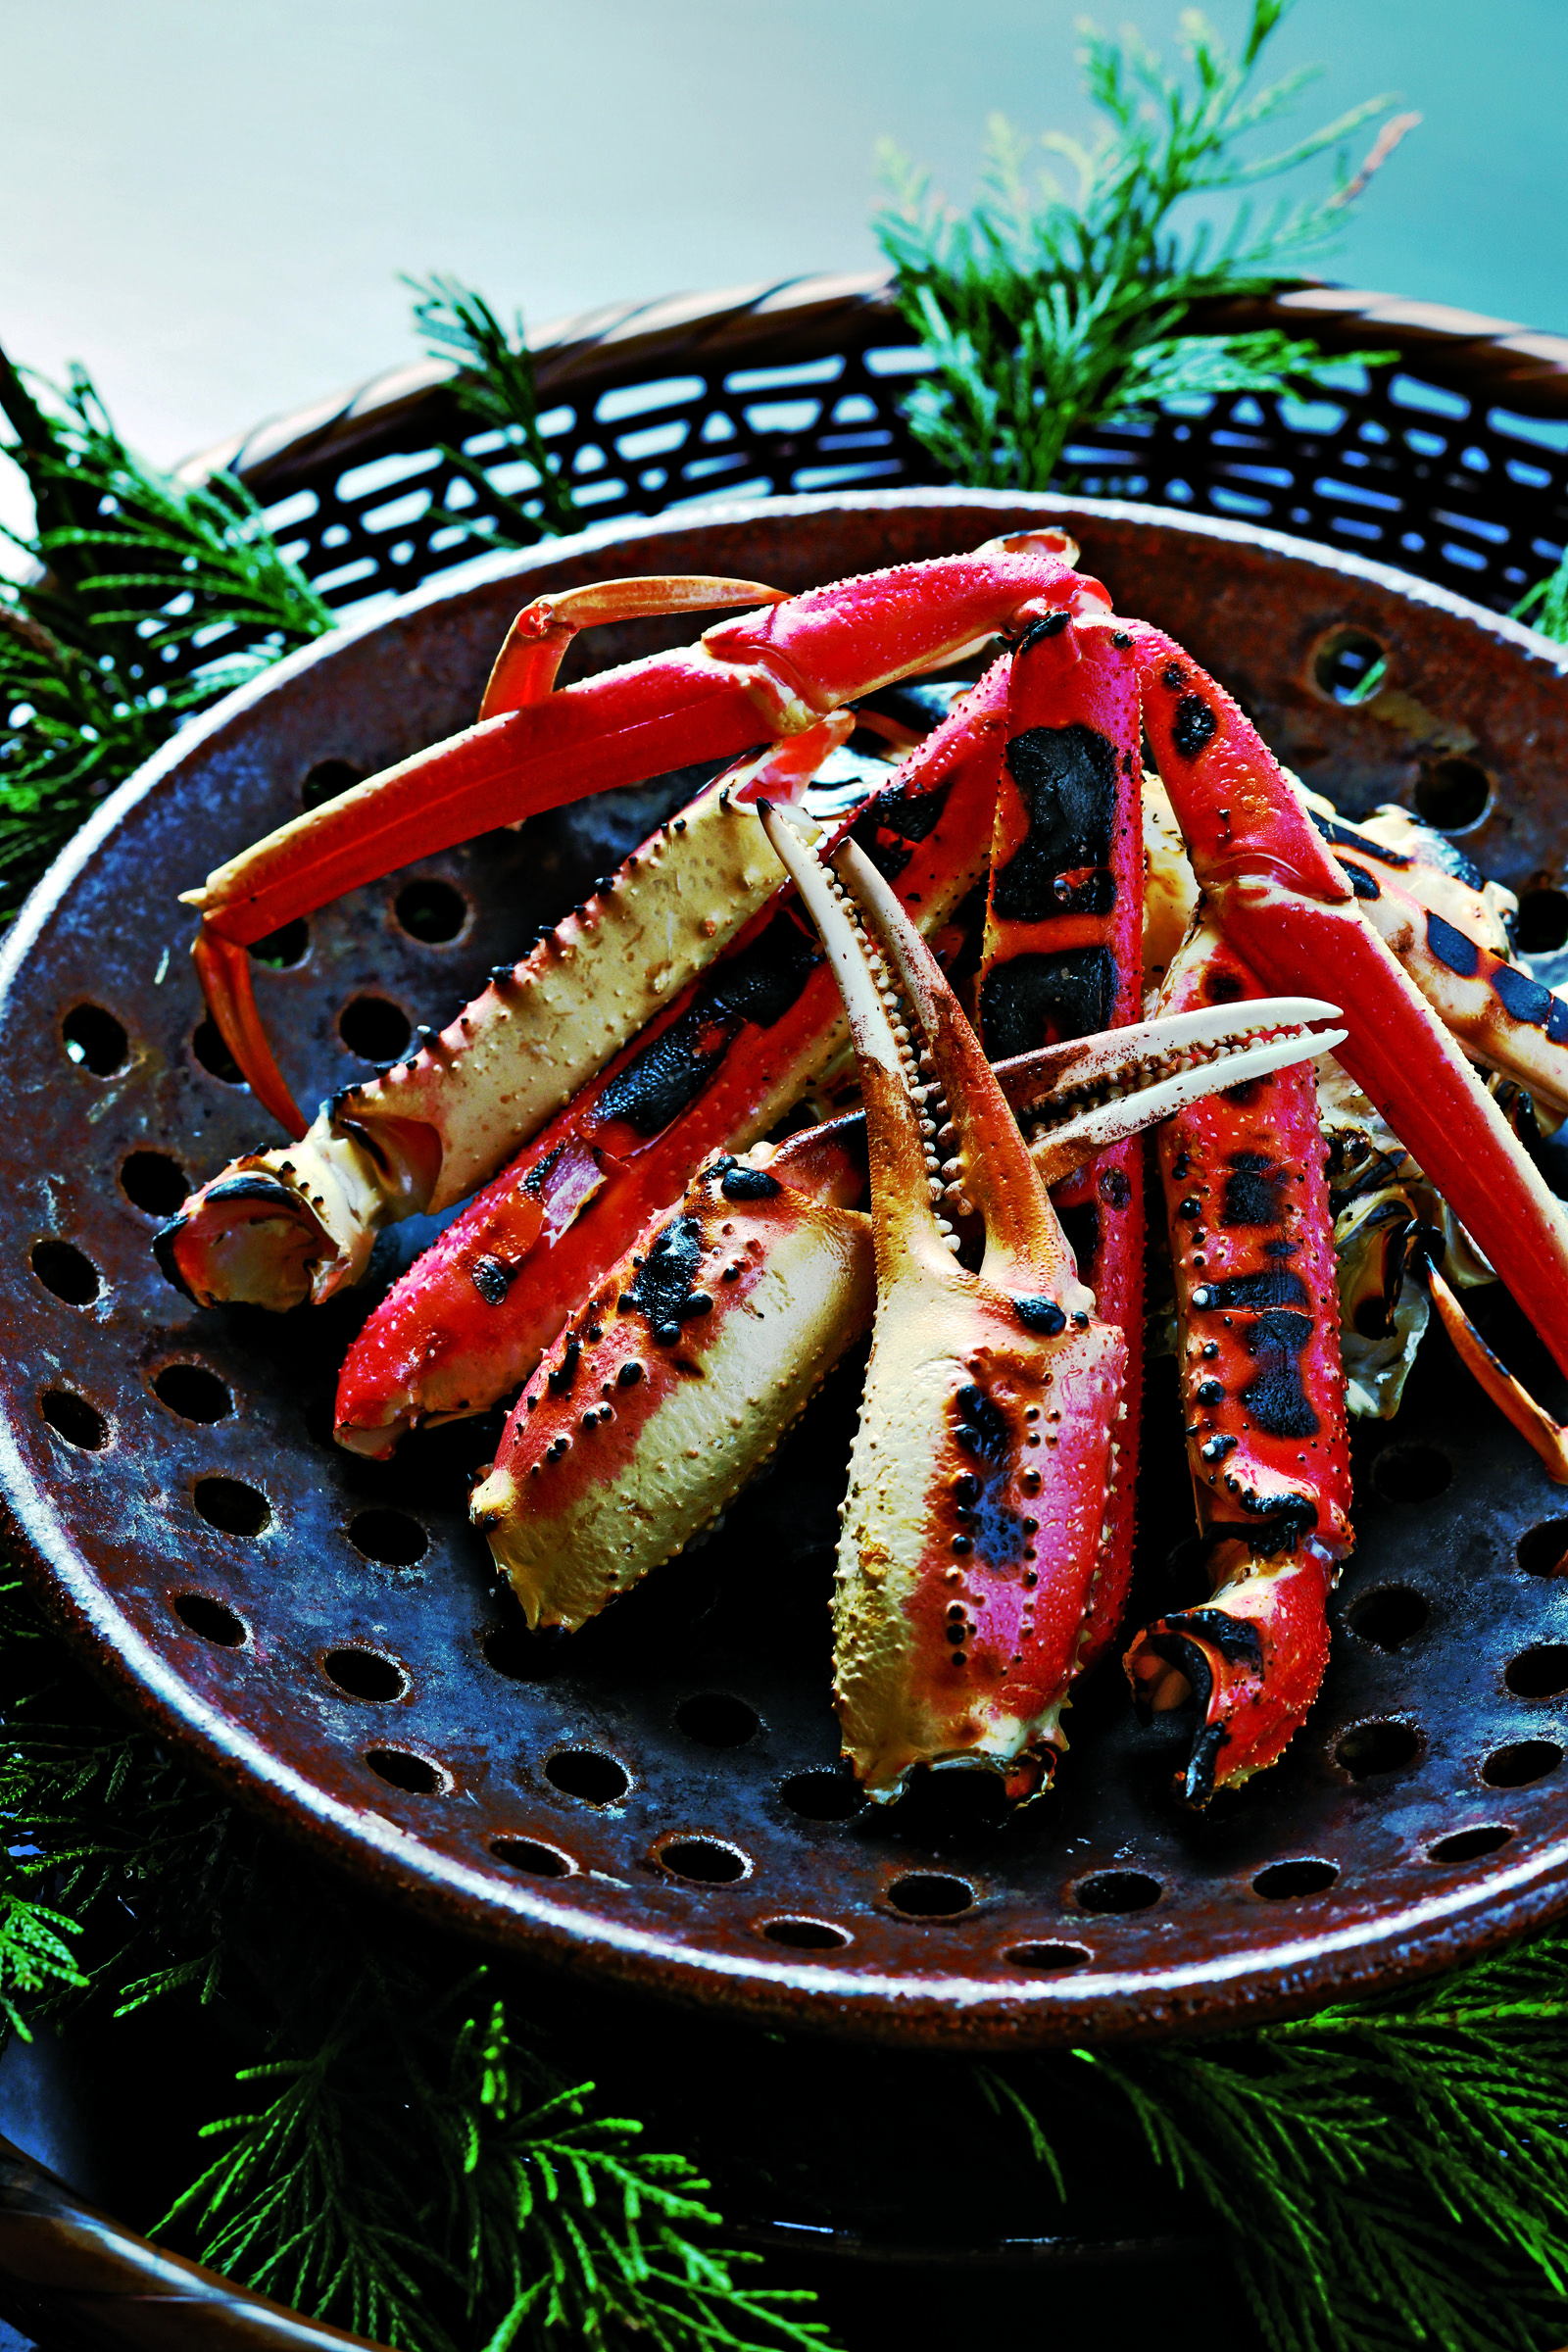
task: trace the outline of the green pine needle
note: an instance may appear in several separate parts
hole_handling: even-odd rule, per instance
[[[287,651],[329,630],[333,616],[301,572],[279,553],[244,485],[225,473],[194,485],[149,467],[124,447],[86,373],[73,368],[67,386],[53,387],[21,373],[0,353],[0,415],[13,430],[0,453],[23,472],[36,517],[31,534],[2,533],[25,561],[22,580],[0,580],[0,920],[5,919],[91,809],[192,713],[205,709]]]
[[[1080,59],[1087,92],[1104,120],[1094,146],[1049,133],[1038,144],[1069,167],[1076,185],[1070,195],[1049,167],[1028,182],[1028,143],[1000,117],[991,123],[978,205],[961,216],[890,145],[881,154],[894,201],[874,224],[896,275],[898,304],[929,352],[932,372],[912,391],[905,412],[914,434],[949,473],[972,486],[1041,491],[1056,483],[1064,450],[1088,424],[1129,421],[1176,395],[1297,390],[1318,385],[1348,364],[1275,331],[1199,337],[1178,331],[1191,306],[1203,298],[1264,292],[1334,239],[1373,165],[1351,181],[1342,161],[1327,196],[1276,203],[1258,220],[1244,200],[1223,236],[1204,223],[1182,229],[1183,200],[1244,190],[1313,160],[1388,108],[1387,98],[1371,99],[1278,153],[1244,159],[1241,144],[1291,107],[1313,74],[1299,71],[1262,89],[1251,86],[1258,58],[1287,11],[1288,0],[1253,0],[1248,33],[1234,58],[1197,11],[1183,14],[1178,38],[1187,73],[1171,74],[1132,29],[1116,44],[1087,24]],[[1373,365],[1395,355],[1361,352],[1350,361]]]
[[[434,273],[425,281],[405,274],[403,281],[415,295],[414,318],[432,357],[458,363],[452,387],[461,405],[477,418],[499,429],[506,444],[532,469],[533,483],[520,498],[505,497],[494,488],[484,467],[459,450],[443,445],[441,455],[483,498],[483,513],[440,511],[439,520],[498,545],[531,546],[544,536],[573,532],[584,526],[558,454],[553,453],[540,430],[534,368],[520,312],[510,333],[482,296],[454,279]]]
[[[1566,552],[1553,572],[1531,588],[1513,609],[1513,617],[1529,620],[1539,632],[1559,643],[1568,643],[1568,554]]]

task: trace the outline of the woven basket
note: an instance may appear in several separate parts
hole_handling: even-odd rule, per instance
[[[1559,559],[1568,536],[1568,342],[1474,315],[1306,285],[1273,300],[1213,306],[1191,318],[1193,329],[1277,327],[1313,334],[1329,350],[1395,349],[1399,358],[1365,388],[1308,402],[1245,395],[1177,404],[1145,426],[1096,432],[1065,455],[1080,489],[1252,520],[1354,550],[1505,611]],[[534,347],[544,424],[587,521],[654,514],[721,497],[918,485],[939,478],[898,413],[921,362],[881,276],[825,277],[586,314],[542,333]],[[476,542],[433,512],[465,503],[465,486],[440,447],[457,444],[508,494],[516,461],[494,432],[472,433],[442,364],[421,362],[202,454],[184,470],[198,476],[227,466],[244,477],[294,557],[337,609],[403,592],[475,553]],[[0,2307],[56,2345],[321,2345],[357,2341],[294,2317],[142,2245],[0,2141]]]
[[[1270,298],[1200,305],[1186,320],[1191,332],[1278,327],[1337,352],[1396,351],[1398,365],[1374,371],[1368,388],[1305,402],[1266,395],[1227,395],[1176,403],[1146,425],[1096,430],[1064,453],[1074,489],[1253,521],[1382,561],[1503,612],[1557,563],[1568,535],[1568,340],[1459,311],[1321,285]],[[882,275],[826,276],[589,312],[543,330],[533,347],[543,427],[587,523],[655,514],[713,499],[928,484],[944,478],[904,424],[899,408],[924,365]],[[186,471],[236,470],[263,504],[292,554],[336,608],[408,588],[473,554],[479,542],[432,517],[468,495],[439,445],[457,445],[507,491],[519,466],[495,430],[476,433],[452,395],[450,367],[425,360],[202,453]]]

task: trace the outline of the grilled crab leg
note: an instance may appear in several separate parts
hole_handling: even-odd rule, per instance
[[[1376,930],[1308,811],[1236,704],[1170,640],[1145,623],[1127,623],[1134,640],[1146,725],[1210,913],[1260,986],[1281,991],[1332,984],[1357,1014],[1339,1058],[1427,1173],[1516,1298],[1526,1304],[1558,1364],[1568,1371],[1568,1232],[1560,1208],[1467,1060]]]
[[[844,1512],[835,1601],[836,1693],[846,1752],[874,1799],[894,1798],[916,1764],[978,1763],[1001,1773],[1015,1797],[1039,1788],[1064,1741],[1059,1719],[1080,1661],[1085,1616],[1103,1552],[1106,1499],[1120,1471],[1115,1437],[1128,1342],[1101,1322],[1007,1104],[937,964],[877,872],[850,845],[836,857],[837,892],[782,818],[763,812],[771,840],[796,876],[842,987],[860,1070],[870,1158],[877,1298],[872,1352]],[[985,1225],[984,1258],[975,1274],[954,1262],[955,1238],[934,1209],[946,1189],[934,1138],[952,1123],[962,1192]]]
[[[1160,1712],[1196,1697],[1199,1721],[1181,1788],[1189,1804],[1204,1805],[1218,1785],[1239,1783],[1277,1759],[1315,1697],[1328,1660],[1327,1597],[1350,1542],[1348,1446],[1340,1358],[1336,1262],[1312,1071],[1299,1064],[1184,1108],[1157,1139],[1170,1228],[1189,1461],[1214,1588],[1208,1604],[1164,1617],[1139,1635],[1124,1660],[1143,1713]],[[1169,1009],[1241,1003],[1257,993],[1251,974],[1211,926],[1200,926],[1171,967],[1160,1003]]]
[[[835,1360],[869,1326],[875,1298],[871,1223],[861,1206],[867,1180],[865,1118],[853,1113],[742,1160],[720,1152],[702,1166],[673,1212],[654,1221],[579,1303],[526,1385],[470,1508],[532,1626],[576,1628],[691,1541],[755,1474]],[[996,1077],[1008,1105],[1033,1135],[1029,1150],[1044,1182],[1056,1182],[1093,1152],[1217,1088],[1322,1050],[1343,1032],[1309,1033],[1305,1024],[1333,1013],[1325,1004],[1290,1001],[1197,1012],[1038,1052],[998,1067]]]
[[[245,948],[355,885],[488,828],[704,760],[725,758],[815,726],[845,703],[901,678],[956,662],[1053,604],[1106,609],[1105,591],[1069,568],[1073,546],[1060,532],[1042,531],[996,543],[970,556],[901,567],[791,597],[754,582],[708,578],[620,580],[535,601],[514,623],[474,727],[403,762],[287,824],[215,872],[187,898],[203,918],[193,954],[214,1018],[254,1091],[297,1141],[307,1130],[259,1020]],[[647,659],[552,693],[560,659],[577,629],[605,621],[759,601],[768,609],[710,627],[696,646]]]
[[[1006,740],[999,782],[978,1002],[980,1033],[992,1057],[1135,1021],[1141,1006],[1145,881],[1140,710],[1130,637],[1110,619],[1056,611],[1031,626],[1014,650]],[[1137,1460],[1142,1403],[1145,1217],[1142,1145],[1126,1139],[1100,1153],[1052,1195],[1084,1280],[1095,1294],[1101,1317],[1132,1337],[1122,1397],[1121,1443]],[[1132,1570],[1137,1484],[1131,1478],[1117,1482],[1108,1502],[1104,1556],[1092,1597],[1083,1663],[1091,1665],[1116,1634]]]

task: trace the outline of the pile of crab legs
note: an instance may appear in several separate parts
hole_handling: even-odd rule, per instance
[[[202,915],[194,956],[211,1010],[253,1090],[294,1141],[233,1162],[157,1237],[163,1268],[199,1302],[319,1300],[362,1274],[380,1226],[473,1199],[372,1312],[341,1372],[338,1441],[382,1456],[415,1425],[481,1411],[523,1387],[470,1507],[533,1627],[578,1627],[710,1525],[779,1443],[830,1364],[871,1324],[872,1350],[843,1516],[835,1591],[835,1691],[847,1755],[872,1798],[897,1796],[914,1766],[985,1766],[1025,1798],[1050,1780],[1073,1681],[1114,1642],[1131,1577],[1145,1238],[1140,1131],[1155,1121],[1171,1234],[1188,1452],[1213,1591],[1138,1634],[1124,1663],[1145,1711],[1196,1703],[1184,1794],[1196,1804],[1276,1760],[1315,1696],[1327,1658],[1326,1598],[1353,1538],[1333,1245],[1310,1057],[1331,1050],[1428,1174],[1568,1371],[1568,1239],[1557,1205],[1472,1064],[1509,1073],[1549,1108],[1568,1112],[1568,1007],[1484,941],[1485,917],[1443,864],[1315,815],[1230,697],[1159,630],[1118,617],[1062,534],[1043,531],[788,598],[758,583],[710,578],[614,581],[537,601],[513,624],[474,726],[280,829],[188,894]],[[248,946],[336,895],[471,833],[696,761],[735,763],[409,1059],[334,1098],[308,1129],[276,1063],[252,996]],[[1142,1019],[1145,738],[1191,858],[1198,903],[1151,1021]],[[557,690],[557,668],[576,630],[605,619],[759,605],[687,647]],[[889,779],[820,823],[804,807],[811,777],[858,724],[909,751]],[[1432,1266],[1434,1296],[1473,1370],[1561,1475],[1562,1438],[1485,1348]],[[894,687],[946,669],[1002,639],[1003,654],[923,736]],[[985,885],[974,1034],[944,973],[965,899]],[[847,1066],[846,1022],[863,1108],[762,1141]],[[1352,1006],[1348,1031],[1322,1028],[1338,1008],[1306,991],[1327,980]]]

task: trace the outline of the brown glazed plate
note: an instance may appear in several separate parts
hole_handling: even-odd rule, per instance
[[[480,566],[292,659],[179,737],[98,811],[17,921],[0,967],[10,1095],[0,1204],[1,1482],[31,1575],[68,1636],[130,1707],[281,1832],[454,1929],[660,1992],[833,2030],[977,2046],[1219,2025],[1395,1983],[1517,1934],[1568,1901],[1568,1502],[1431,1335],[1398,1420],[1357,1435],[1357,1550],[1335,1600],[1335,1652],[1322,1695],[1282,1766],[1194,1819],[1171,1801],[1174,1730],[1140,1730],[1112,1663],[1081,1691],[1056,1790],[1009,1824],[985,1775],[947,1775],[885,1814],[864,1810],[837,1769],[825,1598],[857,1385],[846,1367],[719,1532],[572,1639],[529,1640],[466,1520],[466,1472],[494,1447],[494,1420],[420,1437],[387,1467],[353,1461],[329,1442],[335,1369],[368,1297],[288,1315],[195,1310],[161,1275],[149,1240],[186,1189],[267,1135],[246,1090],[226,1080],[192,977],[180,889],[331,787],[467,724],[509,619],[528,597],[580,580],[652,570],[722,572],[797,588],[899,561],[942,555],[1043,518],[1065,520],[1123,610],[1158,620],[1240,695],[1279,753],[1353,815],[1394,798],[1443,816],[1481,864],[1518,889],[1561,884],[1558,779],[1568,768],[1568,655],[1439,589],[1286,537],[1133,506],[924,491],[751,504],[592,533]],[[263,1011],[302,1100],[313,1102],[454,1008],[673,805],[656,786],[612,796],[423,861],[308,918],[258,975]],[[1154,1368],[1143,1458],[1140,1612],[1201,1597],[1177,1548],[1192,1530],[1172,1381]],[[1506,1298],[1488,1295],[1491,1333],[1559,1415],[1568,1391]],[[603,631],[579,643],[578,669],[620,662],[692,633],[680,622]],[[1388,662],[1383,691],[1357,705],[1336,699],[1372,646]],[[370,1296],[422,1235],[382,1243]]]

